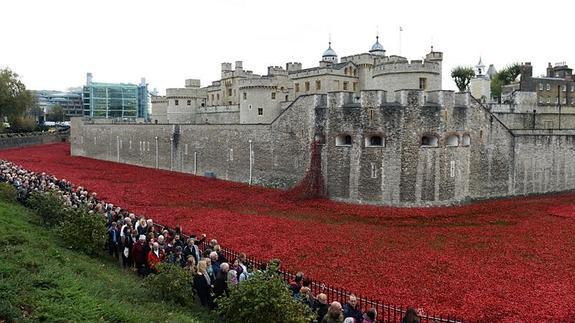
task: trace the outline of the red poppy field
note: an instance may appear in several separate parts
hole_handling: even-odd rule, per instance
[[[0,158],[9,160],[35,171],[43,171],[68,180],[98,193],[99,197],[170,226],[180,224],[187,233],[206,233],[209,238],[216,238],[222,245],[263,259],[280,258],[284,266],[293,271],[301,270],[313,278],[394,304],[413,305],[429,312],[455,315],[472,320],[537,322],[575,319],[575,193],[480,202],[460,207],[440,208],[399,208],[352,205],[323,200],[294,201],[287,198],[285,192],[183,174],[70,156],[68,143],[47,145],[0,151]]]

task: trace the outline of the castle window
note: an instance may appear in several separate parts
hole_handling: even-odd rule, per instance
[[[214,94],[211,94],[211,101],[214,101]]]
[[[562,100],[562,104],[566,105],[565,104],[567,103],[566,100],[565,96]]]
[[[179,100],[177,99],[173,101],[175,102],[174,103],[176,106],[179,105]]]
[[[550,91],[550,84],[546,84],[546,90],[549,91]]]
[[[228,96],[232,96],[232,89],[228,89],[227,91],[228,95],[227,93]]]
[[[383,147],[385,146],[385,142],[382,136],[378,135],[373,135],[365,138],[365,146],[368,147]]]
[[[288,101],[288,95],[285,95],[285,101]]]
[[[305,90],[307,93],[310,89],[310,83],[306,81],[305,84]]]
[[[368,117],[369,121],[373,121],[373,120],[375,117],[375,109],[369,109],[368,112]]]
[[[550,98],[547,98],[546,103],[549,104],[550,104]]]
[[[247,93],[245,92],[243,92],[243,100],[246,100],[247,98]]]
[[[446,139],[446,146],[451,147],[455,147],[459,146],[459,137],[456,135],[449,135]]]
[[[421,139],[421,147],[438,147],[438,139],[436,136],[432,135],[423,135]]]
[[[343,83],[343,90],[346,91],[348,90],[348,83],[349,82],[345,81]]]
[[[252,110],[252,105],[249,105],[248,108],[250,110]]]
[[[372,178],[376,178],[378,177],[377,174],[377,168],[375,163],[371,163],[371,178],[374,179]]]
[[[353,71],[353,75],[356,76],[357,76],[357,69],[354,69]]]
[[[352,144],[352,139],[350,135],[347,135],[343,134],[345,135],[340,135],[336,137],[336,146],[351,146]]]
[[[425,78],[419,78],[419,89],[426,90],[427,88],[427,79]]]
[[[216,97],[219,102],[220,99],[220,95],[221,94],[217,93]]]
[[[541,91],[545,90],[544,89],[543,83],[539,83],[539,90]]]
[[[271,94],[271,99],[274,100],[276,99],[276,94],[277,93],[273,92]]]
[[[295,92],[299,92],[300,90],[300,88],[299,83],[295,83]]]
[[[357,90],[357,82],[353,82],[353,91],[356,92]]]
[[[263,108],[258,108],[258,116],[263,116]]]
[[[462,137],[462,146],[470,146],[470,135],[468,134],[464,134]]]
[[[201,107],[205,107],[205,103],[201,103]]]
[[[187,105],[190,106],[191,104],[191,100],[187,100]]]
[[[321,90],[321,82],[320,80],[316,80],[315,85],[316,90]]]
[[[347,75],[348,74],[348,70],[347,66],[344,70],[344,74]]]
[[[562,91],[565,92],[566,92],[567,88],[567,85],[563,85],[562,87]]]

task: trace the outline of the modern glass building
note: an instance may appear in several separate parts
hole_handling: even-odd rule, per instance
[[[148,101],[149,99],[147,85],[144,78],[139,85],[127,83],[102,83],[92,82],[92,75],[88,72],[86,85],[83,89],[83,96],[84,116],[100,118],[143,118],[147,120],[149,107]]]
[[[59,91],[45,90],[33,91],[33,93],[36,98],[37,104],[44,114],[49,113],[52,107],[58,105],[62,107],[66,121],[71,117],[82,116],[83,114],[83,109],[82,92],[81,88],[74,88],[67,91]]]

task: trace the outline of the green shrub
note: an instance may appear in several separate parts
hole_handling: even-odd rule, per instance
[[[311,321],[314,316],[308,306],[293,299],[288,287],[278,274],[273,269],[266,272],[257,272],[247,280],[231,288],[229,296],[220,298],[216,300],[218,307],[218,313],[224,316],[227,322],[247,322],[252,323],[275,322],[306,323]]]
[[[151,295],[157,299],[170,300],[178,304],[186,306],[194,303],[194,291],[192,287],[192,278],[189,271],[176,265],[167,263],[161,263],[156,266],[158,273],[149,275],[145,278],[143,283],[146,290],[150,291]]]
[[[89,255],[96,255],[101,254],[107,239],[107,230],[105,225],[105,221],[100,215],[91,214],[84,208],[75,209],[69,208],[66,213],[65,220],[60,223],[57,231],[63,243],[69,248],[83,252]]]
[[[13,305],[9,300],[5,299],[0,299],[0,322],[13,322],[20,321],[21,319],[21,314],[18,308]]]
[[[27,206],[33,210],[39,215],[40,215],[46,225],[51,226],[56,226],[65,221],[68,216],[68,212],[69,208],[65,205],[64,200],[60,193],[53,191],[47,192],[33,192],[26,201]]]
[[[3,182],[4,183],[0,183],[0,200],[7,202],[16,202],[17,195],[17,191],[16,190],[11,184]]]

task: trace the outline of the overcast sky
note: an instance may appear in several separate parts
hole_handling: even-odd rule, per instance
[[[139,82],[140,77],[146,77],[151,89],[156,88],[162,93],[168,87],[183,87],[185,78],[199,78],[204,86],[219,78],[221,62],[244,61],[244,68],[264,75],[270,65],[284,65],[290,61],[302,62],[304,67],[316,66],[331,34],[333,48],[340,57],[367,51],[374,42],[377,29],[388,55],[400,54],[399,27],[403,27],[401,53],[409,59],[421,59],[433,44],[435,50],[444,52],[443,88],[455,89],[449,76],[451,68],[458,65],[475,65],[480,55],[486,65],[493,64],[498,68],[513,62],[532,61],[535,75],[543,74],[547,63],[564,61],[575,67],[574,19],[575,1],[390,1],[314,1],[310,0],[268,1],[221,0],[217,1],[165,0],[161,1],[131,0],[66,1],[60,0],[3,0],[1,4],[0,35],[0,67],[8,67],[20,75],[29,89],[64,89],[85,84],[85,72],[92,72],[96,82]]]

